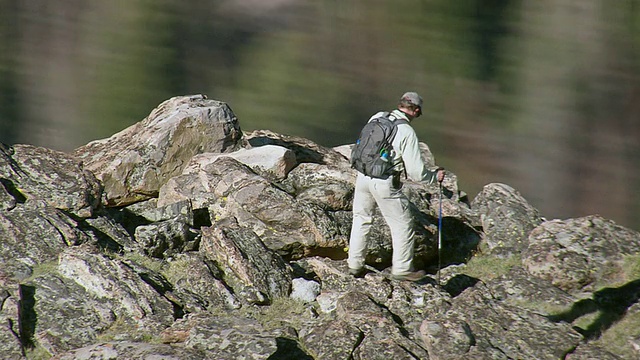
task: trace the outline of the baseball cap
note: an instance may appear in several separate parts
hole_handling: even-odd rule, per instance
[[[419,107],[422,108],[423,103],[423,99],[415,92],[408,92],[404,93],[401,99]]]

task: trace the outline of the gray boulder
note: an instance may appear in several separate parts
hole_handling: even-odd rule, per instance
[[[164,102],[151,112],[148,117],[109,138],[94,141],[75,150],[75,156],[83,162],[84,166],[100,179],[105,188],[105,204],[109,206],[122,206],[157,196],[159,188],[170,178],[180,174],[187,163],[196,154],[207,152],[230,152],[239,149],[242,135],[236,116],[225,103],[208,99],[201,95],[174,97]]]
[[[179,344],[186,349],[199,351],[209,359],[282,359],[287,360],[302,359],[311,359],[304,351],[299,348],[294,332],[286,328],[267,328],[253,318],[241,316],[217,316],[209,314],[194,314],[183,319],[176,321],[173,326],[163,331],[161,338],[164,343]]]
[[[625,256],[637,255],[640,251],[640,233],[620,226],[611,221],[598,216],[589,216],[581,218],[549,221],[542,224],[532,231],[529,237],[529,245],[523,253],[523,263],[528,272],[544,279],[556,286],[566,291],[577,293],[588,291],[595,291],[604,286],[619,284],[634,280],[631,274],[626,274],[624,263]]]
[[[18,281],[25,279],[32,275],[34,268],[40,264],[56,261],[60,253],[70,246],[75,246],[92,241],[92,237],[79,229],[76,221],[70,218],[60,210],[51,207],[45,203],[33,200],[29,207],[22,204],[11,210],[0,212],[0,238],[2,242],[2,251],[0,251],[0,259],[3,265],[0,271],[0,276],[14,279]]]
[[[271,145],[265,145],[258,147],[248,148],[225,154],[219,154],[207,153],[194,156],[191,160],[187,168],[183,169],[183,173],[192,173],[197,172],[202,168],[221,157],[230,157],[248,166],[255,172],[268,179],[275,181],[280,181],[286,178],[288,174],[297,164],[295,154],[290,150],[281,146]]]
[[[257,130],[243,135],[248,147],[259,147],[267,145],[276,145],[291,150],[295,155],[297,163],[308,163],[329,164],[349,166],[347,158],[335,150],[320,145],[308,139],[299,137],[280,134],[267,130]]]
[[[482,227],[484,235],[483,243],[489,251],[520,252],[527,248],[529,233],[543,221],[539,212],[526,201],[517,190],[505,184],[494,183],[486,185],[483,189],[472,201],[471,208],[476,214],[476,223]]]
[[[336,246],[343,247],[346,239],[323,233],[317,224],[328,222],[326,215],[303,206],[291,195],[257,174],[247,166],[230,157],[223,157],[203,167],[196,173],[189,173],[174,177],[168,181],[160,190],[158,206],[163,206],[179,201],[190,199],[195,209],[207,209],[212,223],[224,218],[235,218],[240,225],[252,229],[269,248],[284,256],[298,257],[313,248],[335,246],[336,241],[343,241]]]
[[[24,354],[23,350],[24,346],[20,337],[20,286],[12,283],[7,279],[0,277],[0,353],[4,358],[11,359],[20,359]]]
[[[452,300],[452,307],[444,314],[427,315],[421,327],[421,334],[431,359],[487,358],[518,359],[555,359],[562,358],[579,344],[582,337],[567,324],[553,322],[544,316],[521,308],[511,306],[495,299],[487,287],[480,283],[468,289]]]
[[[131,340],[140,340],[151,334],[156,333],[173,323],[173,305],[130,268],[121,262],[110,259],[90,248],[74,247],[63,252],[53,270],[34,277],[21,285],[21,335],[26,347],[37,347],[45,349],[49,354],[56,354],[69,350],[89,345],[97,341],[99,336],[109,335],[115,338],[127,337]]]
[[[138,226],[135,230],[135,239],[140,251],[152,257],[159,258],[166,258],[182,252],[189,241],[191,235],[186,217],[180,215],[172,219],[155,222],[151,224]]]
[[[288,267],[280,256],[266,247],[255,233],[251,230],[232,223],[231,219],[217,227],[204,228],[200,251],[205,257],[214,262],[222,270],[224,279],[245,302],[252,304],[267,304],[277,298],[289,297],[291,289],[291,276]]]
[[[16,145],[12,147],[0,146],[0,175],[3,186],[0,190],[0,209],[12,210],[17,204],[25,203],[27,205],[41,201],[52,207],[72,214],[78,217],[84,218],[91,217],[95,209],[99,206],[101,194],[101,186],[93,174],[80,164],[70,155],[49,149],[27,145]]]
[[[209,262],[198,252],[193,251],[177,255],[167,259],[161,270],[162,274],[172,286],[172,292],[175,297],[175,303],[179,305],[185,313],[195,313],[205,311],[214,311],[222,309],[239,309],[242,304],[227,284],[221,280],[223,274],[215,265]]]
[[[355,170],[347,170],[343,167],[313,163],[302,163],[294,169],[282,184],[295,196],[297,200],[303,203],[313,204],[327,210],[333,211],[350,210],[352,205],[353,194],[355,179]]]
[[[60,354],[55,359],[64,360],[91,359],[96,360],[126,359],[133,360],[145,360],[159,358],[166,360],[200,360],[206,358],[206,353],[197,350],[165,344],[158,344],[141,342],[121,341],[110,341],[91,345]]]

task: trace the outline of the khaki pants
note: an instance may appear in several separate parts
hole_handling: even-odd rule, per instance
[[[385,220],[391,231],[393,252],[392,259],[392,275],[404,275],[414,270],[412,264],[414,253],[414,234],[411,215],[409,211],[409,202],[400,189],[394,188],[392,177],[385,180],[372,178],[358,172],[356,181],[353,205],[353,220],[349,246],[348,268],[358,269],[363,267],[367,248],[367,236],[370,231],[373,219],[373,213],[377,203]]]

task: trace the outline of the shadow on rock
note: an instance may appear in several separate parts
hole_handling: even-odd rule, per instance
[[[627,310],[633,305],[637,303],[640,298],[640,279],[630,282],[618,288],[604,288],[594,293],[592,298],[581,300],[575,303],[566,311],[548,317],[551,321],[572,323],[579,318],[588,314],[599,313],[595,320],[585,328],[574,326],[575,330],[582,334],[585,338],[590,340],[599,338],[603,333],[619,320],[623,318]]]
[[[462,293],[463,291],[476,285],[480,280],[476,278],[463,274],[458,274],[452,278],[443,285],[443,288],[450,296],[455,297]]]
[[[278,337],[276,340],[276,344],[277,348],[276,352],[267,358],[269,360],[313,360],[313,358],[302,350],[297,342],[294,340],[282,337]]]

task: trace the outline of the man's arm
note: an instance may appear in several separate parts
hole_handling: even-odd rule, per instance
[[[419,146],[419,142],[416,133],[410,125],[399,125],[396,137],[399,138],[399,151],[402,157],[406,173],[408,178],[414,181],[424,181],[430,184],[437,180],[441,182],[445,176],[442,168],[437,169],[439,170],[431,171],[425,166]]]

